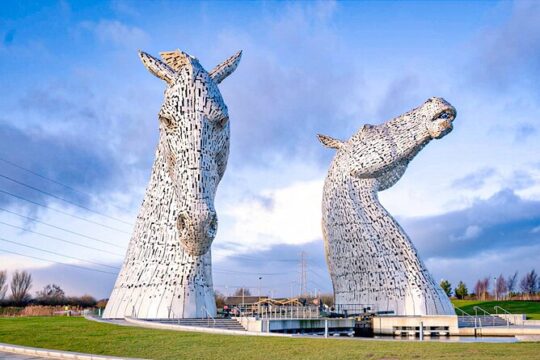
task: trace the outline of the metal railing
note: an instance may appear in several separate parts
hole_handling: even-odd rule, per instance
[[[270,305],[268,306],[264,306],[260,308],[258,313],[258,317],[264,319],[317,319],[321,317],[320,315],[319,306],[304,306]]]
[[[205,312],[207,316],[208,322],[208,327],[210,327],[210,318],[213,322],[213,326],[211,327],[215,327],[216,323],[216,321],[214,317],[210,314],[206,307],[207,306],[202,306],[202,308]]]
[[[472,315],[466,312],[460,308],[456,307],[455,306],[455,310],[459,310],[463,315],[463,316],[467,316],[472,317]]]
[[[513,319],[512,325],[518,325],[518,321],[516,320],[520,317],[516,314],[513,314],[506,310],[500,306],[496,305],[498,306],[494,306],[495,314],[500,317],[507,321],[507,326],[511,325],[510,324],[510,317],[514,318]],[[520,325],[522,326],[524,325],[523,321],[523,317],[521,317]],[[499,311],[501,311],[505,316],[504,317],[500,316]]]
[[[499,309],[503,311],[502,312],[506,314],[510,315],[512,314],[501,307],[499,306],[494,306],[495,314],[498,315],[499,315],[498,313]],[[510,324],[509,320],[509,317],[506,317],[507,326],[508,328]]]
[[[473,316],[460,308],[456,307],[455,306],[455,310],[456,310],[460,311],[463,315],[461,316],[464,316],[468,318],[472,318],[474,322],[474,328],[480,327],[481,328],[482,326],[481,321],[477,321],[479,320],[477,316]],[[478,326],[478,322],[479,324],[481,326]]]
[[[492,314],[478,306],[474,306],[473,308],[475,311],[475,316],[478,317],[478,313],[479,309],[484,315],[480,315],[482,316],[487,320],[489,321],[490,318],[492,322],[492,326],[495,326],[495,321],[497,317],[497,316],[492,315]],[[479,317],[479,320],[481,324],[482,317]]]
[[[491,316],[491,314],[485,310],[478,306],[474,306],[473,309],[475,312],[475,316],[478,316],[478,310],[480,310],[484,315]]]
[[[377,311],[374,304],[336,304],[334,307],[330,308],[330,312],[336,314],[343,315],[344,317],[360,315],[371,313],[389,314],[393,314],[395,311],[389,311],[381,312]]]

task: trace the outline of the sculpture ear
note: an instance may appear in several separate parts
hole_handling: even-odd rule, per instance
[[[344,144],[343,141],[325,135],[317,134],[317,136],[320,142],[325,146],[330,148],[337,149],[341,148]]]
[[[241,59],[242,51],[240,51],[215,67],[209,74],[210,76],[216,84],[220,83],[233,72],[234,72],[238,65]]]
[[[171,69],[168,65],[156,58],[142,51],[139,51],[139,55],[142,61],[145,66],[152,74],[161,79],[165,81],[169,84],[173,83],[175,77],[175,73],[173,69]]]

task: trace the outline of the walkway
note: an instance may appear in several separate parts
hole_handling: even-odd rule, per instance
[[[0,352],[0,360],[29,360],[46,359],[44,358],[35,356],[27,355],[22,355],[11,353],[4,352]]]
[[[50,359],[62,359],[85,360],[138,360],[136,359],[125,358],[112,356],[98,355],[58,350],[53,350],[41,348],[37,348],[3,343],[0,343],[0,360],[9,359],[17,360]]]

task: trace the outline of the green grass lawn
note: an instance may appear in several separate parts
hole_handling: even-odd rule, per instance
[[[485,343],[468,343],[410,342],[338,339],[309,339],[218,335],[146,329],[98,323],[79,318],[55,317],[30,317],[28,318],[0,318],[0,342],[38,347],[90,353],[156,359],[319,359],[477,359],[538,359],[540,355],[540,343],[495,344]]]
[[[478,306],[491,313],[495,313],[494,306],[500,306],[511,313],[520,314],[527,314],[527,319],[531,319],[540,320],[540,302],[528,301],[488,301],[466,300],[452,300],[453,305],[460,308],[473,316],[474,312],[473,306]]]

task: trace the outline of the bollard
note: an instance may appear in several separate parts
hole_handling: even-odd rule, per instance
[[[324,337],[327,338],[328,338],[328,319],[325,319],[325,328]]]

